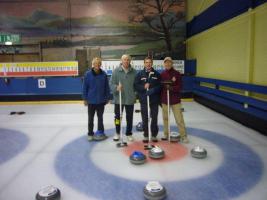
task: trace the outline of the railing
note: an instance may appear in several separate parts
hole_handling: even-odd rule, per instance
[[[267,96],[262,99],[258,98],[255,96],[260,95],[264,96],[267,95],[267,86],[263,86],[243,83],[234,82],[208,78],[195,77],[194,81],[193,92],[197,95],[219,103],[237,110],[253,115],[264,120],[267,120]],[[249,93],[255,93],[258,95],[252,95]],[[238,90],[238,92],[235,91]]]

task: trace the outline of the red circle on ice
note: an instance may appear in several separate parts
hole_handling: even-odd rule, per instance
[[[145,144],[144,143],[140,141],[135,141],[137,142],[129,143],[128,142],[128,146],[124,148],[123,147],[123,152],[128,156],[129,156],[135,151],[139,151],[143,153],[143,154],[147,156],[147,161],[150,162],[167,162],[179,160],[186,156],[188,153],[188,149],[184,146],[179,143],[171,143],[167,141],[162,141],[155,143],[150,143],[157,146],[158,146],[165,151],[165,157],[162,159],[153,159],[149,158],[148,153],[149,150],[145,150],[144,147]]]

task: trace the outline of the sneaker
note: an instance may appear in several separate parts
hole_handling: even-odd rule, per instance
[[[130,142],[134,141],[134,139],[132,135],[128,135],[130,136],[127,136],[127,140]]]
[[[185,137],[181,137],[180,140],[181,143],[189,143],[189,141],[187,137],[188,136],[183,136]]]
[[[157,137],[152,137],[152,142],[158,142],[158,141]]]
[[[144,143],[148,143],[149,140],[148,137],[144,137],[143,142]]]
[[[164,141],[168,140],[168,136],[166,136],[165,135],[160,139]]]
[[[120,135],[119,134],[115,134],[113,138],[113,141],[119,141],[120,137]]]
[[[92,135],[88,135],[88,141],[93,141],[93,139],[94,139]]]

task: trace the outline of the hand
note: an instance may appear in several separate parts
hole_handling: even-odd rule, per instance
[[[171,87],[170,84],[166,84],[165,87],[167,90],[170,90]]]
[[[150,85],[151,84],[147,83],[144,85],[144,89],[147,89],[145,90],[149,89]]]
[[[122,91],[122,87],[123,88],[121,84],[117,85],[117,89],[116,87],[117,91]]]
[[[85,99],[84,101],[84,106],[87,106],[88,104],[88,103]]]
[[[146,95],[149,96],[153,94],[153,89],[148,90],[146,91]]]
[[[171,80],[173,81],[171,82],[175,82],[176,80],[176,78],[174,76]]]

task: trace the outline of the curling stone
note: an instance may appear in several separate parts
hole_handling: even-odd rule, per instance
[[[45,187],[40,190],[36,195],[36,200],[59,200],[61,195],[60,190],[57,188],[51,185],[46,187]]]
[[[170,137],[170,141],[173,142],[179,142],[180,140],[180,134],[177,132],[171,132]]]
[[[202,159],[207,157],[207,153],[206,149],[203,148],[199,146],[194,147],[191,151],[191,153],[192,157]]]
[[[143,131],[143,124],[144,123],[140,122],[136,125],[136,131],[141,132]]]
[[[93,137],[94,140],[97,141],[101,141],[107,139],[107,137],[104,133],[103,131],[98,131],[100,130],[96,131],[96,132]]]
[[[144,186],[143,192],[145,199],[150,200],[160,200],[164,199],[167,195],[165,187],[161,185],[158,181],[149,181],[145,187]]]
[[[142,152],[138,151],[134,151],[129,158],[129,159],[132,164],[139,165],[144,164],[146,161],[146,157]]]
[[[155,159],[160,159],[164,157],[165,155],[165,154],[164,150],[157,146],[155,146],[155,147],[149,150],[149,157]]]

